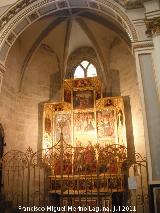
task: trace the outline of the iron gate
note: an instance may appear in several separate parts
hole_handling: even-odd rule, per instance
[[[148,183],[147,176],[147,165],[146,160],[141,158],[139,154],[134,154],[134,159],[130,160],[127,156],[127,151],[126,147],[117,145],[109,145],[101,147],[99,144],[93,146],[91,143],[86,147],[73,147],[65,143],[64,139],[62,134],[60,141],[52,148],[35,152],[30,148],[25,152],[14,150],[6,153],[3,158],[3,192],[7,200],[12,201],[14,206],[47,206],[67,207],[74,207],[77,209],[78,206],[86,208],[90,207],[91,208],[99,207],[100,209],[107,208],[111,209],[119,207],[128,206],[140,213],[149,212],[148,203],[148,191],[147,187]],[[128,189],[128,176],[132,176],[136,177],[137,183],[136,189]],[[87,212],[85,209],[80,209],[83,210]]]

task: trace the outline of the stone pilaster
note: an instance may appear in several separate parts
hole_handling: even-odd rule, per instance
[[[160,103],[160,65],[159,61],[160,47],[160,16],[152,19],[148,19],[146,22],[146,25],[147,29],[146,33],[152,38],[154,47],[153,54],[152,53],[153,57],[154,70],[155,74],[156,84],[159,100]]]
[[[142,105],[143,116],[144,124],[146,148],[147,154],[149,179],[149,183],[151,184],[155,184],[160,183],[160,172],[158,168],[160,167],[160,163],[158,159],[160,155],[160,149],[159,145],[160,137],[159,133],[160,119],[160,103],[159,103],[157,87],[155,75],[155,64],[153,55],[154,51],[154,46],[153,46],[151,41],[142,42],[135,44],[134,45],[134,52],[136,60],[136,64],[139,87]]]

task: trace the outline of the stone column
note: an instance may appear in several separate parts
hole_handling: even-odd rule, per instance
[[[4,66],[0,64],[0,94],[1,92],[2,84],[4,76],[4,74],[6,70]]]
[[[146,21],[147,30],[146,34],[147,33],[149,37],[152,37],[153,43],[154,44],[153,55],[154,69],[155,73],[156,85],[158,93],[159,99],[160,102],[160,17],[155,17],[157,18],[150,19]]]
[[[139,86],[140,90],[140,94],[142,103],[142,106],[144,122],[145,137],[146,145],[147,156],[149,177],[149,183],[151,184],[156,183],[160,183],[160,163],[159,159],[160,153],[160,103],[159,103],[157,87],[155,73],[153,57],[153,54],[154,48],[151,40],[146,42],[141,42],[134,45],[134,50],[136,61],[136,66]]]

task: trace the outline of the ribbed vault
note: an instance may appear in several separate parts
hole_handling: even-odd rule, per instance
[[[2,17],[0,21],[0,58],[1,64],[5,66],[6,60],[10,49],[16,40],[22,32],[35,22],[42,18],[47,16],[51,14],[55,16],[67,17],[77,15],[82,13],[89,18],[93,18],[94,14],[98,15],[99,19],[103,19],[108,21],[102,21],[105,23],[111,23],[107,25],[113,26],[114,30],[117,30],[117,33],[121,32],[120,34],[127,40],[131,43],[133,41],[137,41],[138,39],[134,26],[128,17],[125,13],[123,7],[119,6],[121,5],[111,0],[84,0],[80,1],[72,0],[38,0],[40,1],[32,0],[26,0],[28,1],[21,0],[12,6]],[[89,10],[92,13],[88,13]]]

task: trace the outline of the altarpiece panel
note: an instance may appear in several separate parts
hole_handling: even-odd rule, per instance
[[[96,145],[94,144],[106,145],[117,144],[122,145],[126,145],[126,137],[125,118],[123,102],[123,97],[106,97],[102,98],[101,85],[101,80],[97,77],[89,77],[91,78],[79,79],[70,79],[64,80],[64,95],[63,102],[59,103],[45,103],[44,107],[43,118],[43,138],[42,147],[44,148],[51,147],[57,143],[60,138],[61,129],[59,125],[60,122],[65,120],[63,127],[63,135],[65,142],[73,146],[78,146],[80,145],[85,147],[89,144]]]

